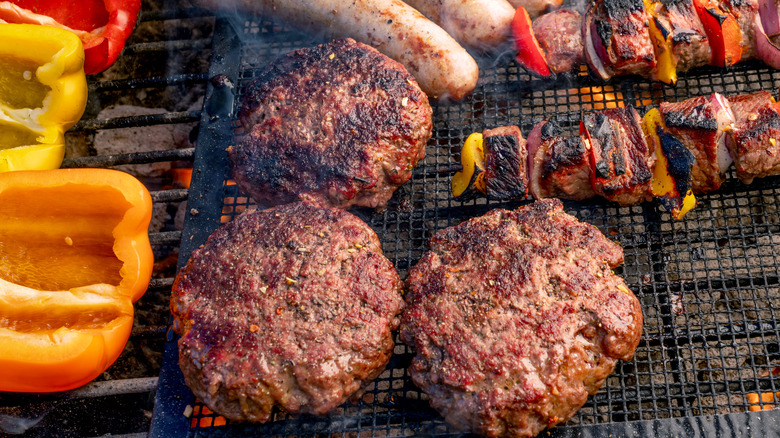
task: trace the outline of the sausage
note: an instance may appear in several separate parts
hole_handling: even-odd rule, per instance
[[[430,96],[437,99],[446,98],[461,99],[475,88],[479,74],[476,62],[449,34],[409,5],[399,0],[238,0],[231,2],[216,0],[193,0],[200,6],[212,9],[236,9],[247,13],[261,15],[300,29],[321,31],[333,37],[350,37],[369,45],[404,65],[417,80],[421,88]]]
[[[557,9],[561,7],[562,4],[562,0],[508,0],[515,7],[524,7],[528,12],[531,18],[534,18]]]
[[[405,0],[408,4],[439,25],[460,43],[479,50],[492,51],[511,40],[511,25],[516,9],[506,0]]]

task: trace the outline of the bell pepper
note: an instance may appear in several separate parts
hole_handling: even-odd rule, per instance
[[[84,56],[81,41],[73,34],[62,29],[34,25],[0,24],[0,111],[0,172],[15,170],[53,169],[59,167],[64,155],[64,132],[79,120],[86,106],[87,88],[83,66]]]
[[[486,183],[484,179],[485,163],[485,156],[483,146],[483,134],[479,132],[474,132],[467,137],[461,150],[461,170],[455,173],[451,181],[451,191],[454,198],[470,199],[478,194],[476,193],[486,194]]]
[[[740,61],[742,54],[742,34],[739,24],[734,16],[729,11],[722,8],[717,0],[693,0],[696,11],[705,28],[712,52],[710,64],[721,67],[731,66]]]
[[[679,220],[696,205],[696,200],[691,188],[691,171],[696,157],[678,140],[672,135],[664,131],[665,127],[663,119],[659,110],[654,108],[647,112],[643,119],[643,130],[649,144],[653,145],[656,160],[653,169],[653,176],[651,186],[651,191],[660,201],[675,219]]]
[[[84,168],[0,173],[0,371],[0,391],[35,392],[63,391],[83,385],[98,376],[113,363],[122,351],[131,331],[133,318],[133,303],[143,295],[151,278],[153,259],[147,231],[152,209],[151,197],[143,184],[128,174],[114,170]]]
[[[654,47],[657,61],[656,67],[652,73],[653,79],[669,84],[675,84],[677,80],[677,61],[673,54],[671,33],[655,16],[662,4],[658,1],[649,0],[645,0],[645,9],[650,13],[649,26],[649,35]]]
[[[549,77],[553,75],[549,67],[545,55],[536,38],[533,32],[531,19],[524,7],[518,6],[511,25],[516,48],[517,52],[516,59],[519,64],[531,74],[541,77]]]
[[[134,29],[141,7],[141,0],[12,0],[0,2],[0,21],[43,25],[57,27],[73,32],[82,40],[86,58],[84,67],[86,74],[100,73],[112,65],[120,55],[127,39]]]

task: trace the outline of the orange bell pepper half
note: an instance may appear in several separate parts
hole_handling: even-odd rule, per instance
[[[148,191],[138,180],[126,173],[105,169],[61,169],[54,170],[9,172],[0,174],[0,371],[0,391],[39,392],[63,391],[83,385],[98,376],[117,359],[129,337],[133,319],[133,303],[143,295],[151,278],[153,257],[147,233],[153,205]]]

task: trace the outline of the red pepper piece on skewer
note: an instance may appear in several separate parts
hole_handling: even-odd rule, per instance
[[[705,28],[710,45],[712,50],[711,65],[722,67],[734,65],[740,60],[742,53],[742,34],[738,23],[733,15],[729,12],[721,8],[718,2],[714,0],[693,0],[697,13]]]
[[[552,72],[550,70],[543,51],[540,46],[533,32],[531,19],[527,11],[522,7],[518,7],[512,22],[512,30],[517,51],[516,61],[526,70],[533,75],[546,78],[552,76]]]

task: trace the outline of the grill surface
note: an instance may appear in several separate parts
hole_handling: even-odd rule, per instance
[[[675,221],[654,202],[624,209],[600,200],[564,203],[567,211],[596,226],[625,249],[625,264],[617,270],[641,300],[646,319],[642,341],[633,360],[620,364],[601,390],[564,426],[552,430],[552,435],[669,434],[703,431],[706,435],[751,433],[770,436],[780,418],[778,411],[749,413],[776,405],[774,394],[780,390],[780,354],[778,313],[772,309],[780,303],[778,246],[780,178],[768,178],[747,187],[732,176],[719,192],[699,198],[699,206],[682,221]],[[713,92],[730,94],[777,88],[780,74],[758,64],[745,64],[729,71],[705,68],[682,77],[674,88],[631,78],[601,86],[583,72],[551,82],[530,79],[507,55],[497,60],[483,60],[480,83],[475,93],[462,102],[434,106],[434,132],[424,162],[415,169],[414,178],[397,192],[386,211],[355,210],[378,233],[386,255],[394,262],[402,278],[427,248],[427,242],[436,231],[497,207],[514,208],[520,204],[503,204],[484,199],[461,202],[450,198],[449,183],[462,142],[470,132],[508,124],[518,124],[526,135],[543,118],[554,118],[571,134],[576,134],[582,113],[633,103],[643,112],[662,100],[676,101]],[[228,433],[243,436],[298,436],[318,434],[369,436],[455,435],[412,384],[406,370],[413,354],[399,342],[389,367],[359,400],[346,404],[327,417],[293,416],[278,411],[274,422],[264,425],[229,424],[195,400],[182,384],[176,361],[175,342],[170,342],[161,379],[172,387],[159,393],[153,435],[165,436],[173,430],[193,436]],[[243,135],[231,111],[224,110],[223,117],[204,117],[194,167],[199,170],[192,189],[205,194],[202,200],[189,199],[191,208],[197,203],[197,215],[189,217],[184,229],[183,256],[202,243],[214,228],[252,205],[230,183],[225,147]],[[236,106],[260,69],[277,56],[294,49],[322,42],[257,19],[232,27],[226,20],[216,20],[214,58],[209,75],[224,74],[235,84]]]

